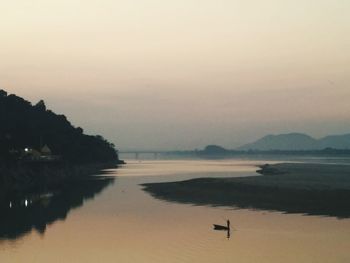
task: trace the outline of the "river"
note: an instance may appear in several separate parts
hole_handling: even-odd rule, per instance
[[[330,217],[310,216],[224,207],[196,206],[186,204],[172,203],[156,199],[142,190],[141,183],[172,181],[201,177],[251,176],[255,175],[256,165],[267,161],[230,160],[218,161],[194,160],[149,160],[147,161],[131,161],[120,169],[109,170],[104,174],[114,179],[103,185],[70,190],[56,197],[47,196],[43,198],[26,200],[10,207],[2,212],[8,215],[6,220],[0,221],[3,225],[0,234],[0,262],[31,262],[35,263],[60,262],[141,262],[159,263],[192,262],[229,262],[244,263],[267,262],[271,263],[306,262],[350,262],[350,220]],[[212,223],[225,224],[225,219],[230,219],[232,230],[229,239],[226,232],[212,230]]]

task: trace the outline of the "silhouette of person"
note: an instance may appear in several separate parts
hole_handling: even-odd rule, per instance
[[[230,220],[227,220],[227,237],[229,240],[230,236]]]

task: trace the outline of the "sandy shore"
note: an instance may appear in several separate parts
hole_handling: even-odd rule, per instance
[[[177,182],[144,184],[144,190],[148,192],[157,198],[175,202],[188,203],[199,205],[228,206],[239,208],[247,208],[278,211],[290,213],[300,213],[314,215],[334,216],[340,218],[346,218],[350,217],[350,165],[313,164],[297,163],[283,163],[272,165],[263,165],[258,171],[261,175],[251,177],[231,178],[206,178]]]

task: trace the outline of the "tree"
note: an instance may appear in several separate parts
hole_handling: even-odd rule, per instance
[[[0,97],[6,97],[7,96],[7,92],[1,89],[0,92]]]
[[[35,106],[35,108],[40,109],[38,110],[46,111],[46,106],[44,100],[40,100]]]
[[[87,163],[117,161],[118,156],[112,144],[101,136],[90,136],[85,134],[82,128],[73,126],[64,115],[59,115],[47,109],[43,100],[41,100],[34,106],[29,102],[15,95],[4,96],[5,92],[0,92],[0,166],[2,157],[6,157],[11,149],[18,150],[28,147],[36,149],[39,149],[42,144],[47,144],[55,155],[60,155],[64,161],[71,163]]]

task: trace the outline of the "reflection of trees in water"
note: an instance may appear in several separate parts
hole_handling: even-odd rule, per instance
[[[0,239],[7,240],[5,239],[11,240],[19,238],[34,229],[41,233],[45,232],[47,226],[57,220],[65,220],[70,210],[82,206],[85,200],[93,198],[109,185],[114,182],[114,178],[109,177],[105,178],[87,179],[64,186],[58,193],[52,196],[44,196],[34,195],[26,201],[19,201],[11,203],[7,202],[6,207],[1,206],[0,229]]]

